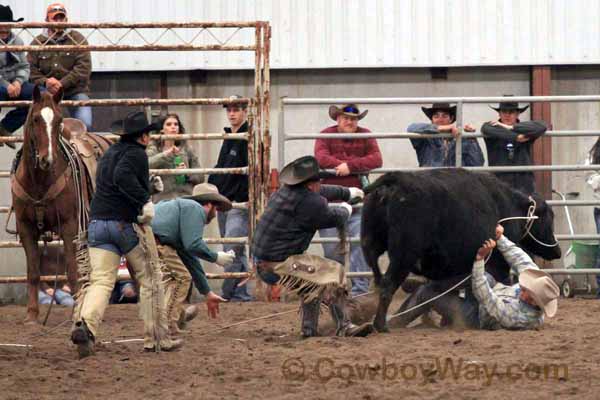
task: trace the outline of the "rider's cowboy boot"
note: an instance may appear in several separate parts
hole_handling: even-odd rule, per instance
[[[301,316],[302,320],[301,325],[301,334],[303,338],[307,338],[315,336],[318,336],[318,325],[320,309],[321,299],[317,299],[310,302],[306,302],[302,301]]]
[[[78,321],[74,326],[71,333],[71,339],[73,343],[77,345],[78,349],[79,357],[84,358],[94,354],[94,349],[95,339],[93,334],[89,330],[85,322],[86,321]]]
[[[371,323],[365,323],[357,326],[350,321],[347,310],[346,293],[342,294],[339,294],[329,306],[330,312],[333,320],[336,324],[336,335],[341,336],[352,337],[350,336],[364,337],[372,333],[373,327]]]

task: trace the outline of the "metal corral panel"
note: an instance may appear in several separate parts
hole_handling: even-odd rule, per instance
[[[600,0],[269,0],[97,0],[75,1],[65,1],[71,22],[145,22],[236,21],[268,20],[272,26],[271,68],[425,67],[438,66],[528,65],[600,63]],[[254,67],[253,54],[246,52],[152,52],[146,53],[128,52],[124,53],[94,53],[94,70],[171,70],[194,69],[245,69]],[[42,21],[49,1],[31,0],[8,0],[16,15],[25,17],[27,21]],[[200,33],[195,44],[216,44],[234,33],[234,29],[214,29]],[[254,39],[253,29],[245,29],[234,35],[230,44],[252,44]],[[90,35],[90,42],[104,44],[109,43],[100,33]],[[126,42],[130,44],[143,43],[135,32],[130,32]],[[178,34],[189,41],[198,31],[178,30]],[[174,35],[170,33],[161,38],[161,44],[175,43]],[[113,41],[126,32],[114,31],[109,36]],[[159,32],[145,35],[155,41]]]

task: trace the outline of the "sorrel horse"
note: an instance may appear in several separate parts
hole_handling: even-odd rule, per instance
[[[95,177],[88,173],[80,155],[69,142],[73,142],[74,138],[63,122],[62,113],[58,105],[62,99],[62,91],[53,95],[47,92],[42,93],[36,86],[33,99],[24,128],[24,142],[19,163],[11,178],[12,197],[17,230],[26,255],[28,286],[28,302],[26,322],[31,323],[37,322],[39,312],[38,303],[38,292],[40,280],[40,249],[37,244],[41,237],[47,238],[50,232],[55,232],[63,239],[64,256],[66,263],[66,274],[73,293],[78,291],[78,272],[76,258],[76,247],[74,242],[86,228],[89,203],[93,189],[91,182]],[[101,152],[105,151],[111,143],[102,137],[98,142],[99,135],[84,134],[94,138],[95,143],[101,142]]]

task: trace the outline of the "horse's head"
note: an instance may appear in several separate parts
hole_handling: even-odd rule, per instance
[[[28,148],[36,167],[46,171],[50,169],[57,158],[58,154],[58,141],[63,129],[62,117],[62,113],[58,105],[62,99],[63,95],[62,87],[57,93],[52,95],[48,92],[41,92],[36,85],[33,95],[33,102],[30,108],[24,131],[24,148]]]

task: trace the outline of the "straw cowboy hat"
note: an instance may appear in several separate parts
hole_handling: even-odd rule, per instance
[[[457,106],[452,106],[448,103],[433,103],[431,107],[427,108],[428,107],[421,107],[426,116],[431,120],[433,115],[437,112],[440,111],[446,112],[450,114],[452,120],[456,120],[456,112]]]
[[[194,186],[192,193],[192,195],[182,196],[182,198],[194,200],[200,202],[212,202],[216,204],[217,210],[222,211],[229,211],[232,207],[231,201],[224,196],[219,193],[218,189],[215,185],[207,183],[203,183]]]
[[[510,101],[503,101],[505,102],[500,102],[498,107],[489,106],[493,109],[498,112],[503,111],[518,111],[519,114],[523,112],[529,108],[529,104],[523,107],[519,107],[519,106],[518,102]],[[505,97],[510,97],[514,95],[512,95],[505,95]]]
[[[310,180],[319,180],[319,167],[318,162],[314,156],[303,156],[291,162],[284,167],[281,172],[279,178],[281,182],[287,185],[295,185]]]
[[[139,111],[130,113],[122,120],[115,121],[111,125],[111,129],[112,133],[120,136],[136,134],[141,134],[149,132],[154,129],[154,124],[149,123],[144,112]]]
[[[559,288],[549,275],[544,271],[536,269],[525,269],[519,276],[519,282],[520,286],[528,290],[538,306],[543,309],[546,316],[553,317],[556,313],[559,294]]]
[[[366,110],[361,113],[357,105],[355,104],[347,104],[339,108],[332,104],[329,109],[329,115],[331,119],[336,120],[339,115],[341,114],[352,117],[357,117],[359,121],[364,118],[367,114],[369,110]]]

